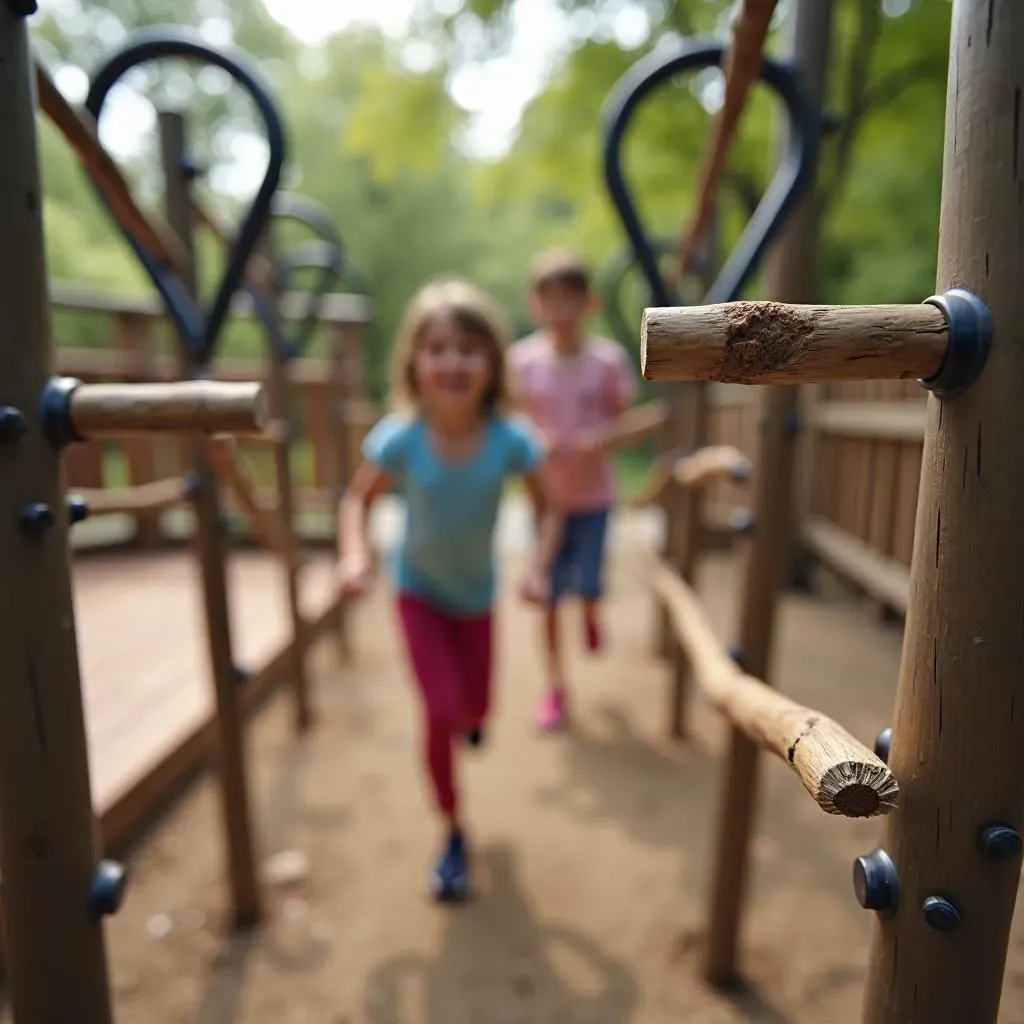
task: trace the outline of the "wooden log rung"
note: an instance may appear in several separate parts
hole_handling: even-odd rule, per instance
[[[670,463],[664,462],[657,466],[642,491],[629,501],[630,507],[639,508],[646,507],[658,501],[671,483],[692,490],[707,488],[717,481],[727,479],[737,482],[745,482],[749,477],[752,468],[746,456],[732,445],[712,445],[683,456]]]
[[[126,487],[103,489],[78,489],[74,493],[84,501],[90,517],[107,514],[122,514],[151,517],[188,500],[191,492],[190,482],[185,479],[170,479]]]
[[[761,748],[775,754],[795,771],[818,805],[826,812],[851,817],[868,817],[887,814],[897,805],[899,791],[897,781],[884,762],[837,723],[817,711],[802,706],[744,672],[735,664],[714,632],[695,592],[669,565],[652,556],[649,571],[653,587],[667,607],[678,640],[688,658],[699,686],[716,709]]]

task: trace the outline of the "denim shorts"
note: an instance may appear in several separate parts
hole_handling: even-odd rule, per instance
[[[601,596],[603,561],[609,514],[608,508],[584,513],[570,513],[565,516],[562,541],[551,572],[551,604],[568,594],[574,593],[586,599],[596,599]]]

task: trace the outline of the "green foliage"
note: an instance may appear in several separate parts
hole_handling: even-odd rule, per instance
[[[449,14],[422,7],[406,39],[391,39],[371,29],[352,29],[312,49],[297,42],[269,17],[258,0],[80,0],[82,17],[59,13],[75,5],[43,2],[43,15],[33,21],[38,51],[50,63],[72,63],[88,70],[135,27],[170,22],[215,27],[252,55],[282,104],[290,144],[287,186],[315,197],[330,208],[349,257],[370,283],[378,312],[370,370],[375,393],[385,387],[386,345],[410,295],[431,275],[470,275],[504,302],[517,333],[529,329],[521,294],[525,266],[535,250],[554,243],[572,243],[600,266],[623,246],[623,236],[604,190],[601,166],[602,107],[615,83],[644,54],[685,32],[724,32],[731,4],[722,0],[562,0],[569,22],[566,48],[545,89],[527,106],[515,141],[503,159],[489,163],[467,157],[463,144],[469,116],[449,96],[451,78],[461,65],[507,51],[514,0],[469,0]],[[829,69],[829,109],[842,115],[841,127],[824,144],[817,192],[824,219],[818,274],[822,300],[844,302],[913,301],[930,292],[934,279],[950,5],[948,0],[915,0],[898,18],[886,15],[880,0],[836,0],[835,35]],[[627,139],[626,170],[653,234],[675,237],[688,217],[711,118],[701,101],[714,92],[713,72],[698,81],[679,81],[646,102]],[[41,131],[49,257],[52,276],[123,289],[149,287],[129,250],[109,223],[63,141],[47,124]],[[159,102],[185,104],[199,162],[214,167],[229,154],[239,131],[259,132],[248,101],[170,63],[146,76],[145,93]],[[730,157],[731,175],[721,194],[720,252],[734,242],[771,170],[775,119],[769,96],[756,89]],[[156,142],[151,140],[127,168],[152,209],[160,206]],[[625,6],[644,10],[649,28],[644,40],[616,41],[614,22]],[[263,342],[253,325],[232,325],[226,341],[231,350],[255,353]],[[201,278],[208,294],[222,259],[217,242],[200,240]],[[237,219],[238,200],[217,192],[212,176],[204,185],[204,200],[225,219]],[[644,296],[634,281],[631,317],[635,320]],[[770,45],[777,52],[783,41],[776,29]]]

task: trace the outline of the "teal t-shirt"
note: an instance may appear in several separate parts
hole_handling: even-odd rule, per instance
[[[405,525],[390,565],[397,589],[417,596],[448,610],[465,614],[485,611],[492,603],[495,591],[493,538],[504,480],[509,476],[523,474],[534,468],[543,456],[542,444],[524,421],[495,415],[488,421],[479,447],[464,460],[454,462],[443,459],[437,452],[424,419],[394,414],[383,417],[368,434],[363,445],[363,455],[390,475],[406,504]]]

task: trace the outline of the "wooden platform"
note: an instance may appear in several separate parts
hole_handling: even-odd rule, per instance
[[[73,559],[76,624],[84,687],[94,803],[101,817],[127,797],[147,776],[203,733],[213,711],[213,691],[208,664],[198,570],[187,550],[148,555],[130,554],[90,555]],[[289,641],[290,625],[283,568],[274,557],[259,552],[237,551],[230,555],[228,574],[235,659],[240,666],[254,671],[274,661]],[[303,606],[311,619],[321,618],[332,593],[332,559],[326,554],[310,563],[303,576]]]

